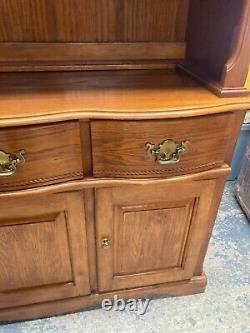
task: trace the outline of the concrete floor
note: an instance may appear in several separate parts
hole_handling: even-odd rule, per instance
[[[250,256],[250,244],[249,240],[250,230],[250,225],[241,211],[234,198],[233,191],[233,183],[228,183],[225,190],[223,200],[221,205],[204,267],[208,278],[208,286],[206,292],[202,294],[177,298],[168,298],[151,300],[146,314],[142,316],[134,312],[125,311],[121,312],[111,311],[107,312],[101,309],[94,310],[40,320],[4,325],[0,326],[0,333],[38,333],[42,332],[51,333],[93,333],[97,332],[118,333],[133,332],[152,333],[183,333],[187,332],[232,333],[250,333],[250,289],[249,278]]]

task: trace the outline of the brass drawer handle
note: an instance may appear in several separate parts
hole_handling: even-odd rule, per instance
[[[109,238],[104,238],[103,237],[102,242],[101,244],[103,249],[109,249],[111,246],[111,240],[107,239]]]
[[[14,175],[16,172],[17,166],[25,163],[25,159],[23,155],[25,154],[25,150],[21,150],[15,153],[5,153],[4,151],[0,151],[0,177],[8,177]]]
[[[162,165],[173,164],[178,163],[180,160],[180,155],[186,151],[187,147],[188,141],[184,141],[179,144],[170,139],[163,141],[161,144],[157,145],[149,143],[146,143],[146,148],[148,155],[156,157],[155,158],[156,162]]]

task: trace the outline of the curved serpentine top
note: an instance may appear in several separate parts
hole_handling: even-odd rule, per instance
[[[122,70],[118,71],[99,71],[48,73],[16,73],[0,74],[0,127],[52,122],[73,119],[153,119],[193,116],[239,110],[247,110],[250,106],[250,97],[238,97],[222,98],[218,97],[192,78],[180,71],[172,70]]]

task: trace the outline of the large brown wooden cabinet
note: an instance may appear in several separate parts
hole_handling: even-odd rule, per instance
[[[244,83],[249,63],[249,31],[250,1],[150,0],[137,1],[97,0],[32,1],[2,0],[0,4],[0,129],[0,320],[21,320],[69,312],[89,307],[115,295],[126,298],[165,295],[177,296],[204,292],[207,281],[202,267],[226,179],[230,169],[230,163],[238,133],[246,111],[250,105],[250,99]]]

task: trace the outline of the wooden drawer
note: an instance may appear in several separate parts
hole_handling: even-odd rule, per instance
[[[18,165],[15,174],[10,176],[2,169],[0,180],[0,191],[19,189],[39,186],[47,184],[52,184],[82,178],[81,146],[80,139],[80,132],[78,122],[71,121],[69,122],[37,126],[26,126],[18,128],[8,128],[0,129],[0,151],[5,153],[12,154],[24,149],[25,164]]]
[[[153,177],[172,176],[198,172],[221,166],[225,160],[230,140],[230,136],[235,118],[233,113],[217,115],[167,120],[127,121],[92,121],[91,126],[93,161],[93,175],[96,177]],[[167,139],[173,140],[177,145],[181,146],[181,142],[188,141],[188,144],[182,144],[188,149],[184,152],[179,154],[180,159],[178,163],[178,154],[173,158],[171,164],[159,164],[163,161],[157,161],[155,156],[151,156],[147,153],[146,144],[149,143],[159,145]],[[173,145],[170,141],[171,150]]]

